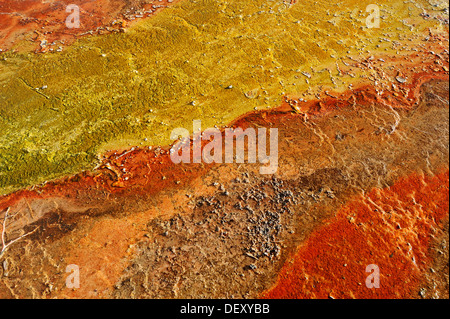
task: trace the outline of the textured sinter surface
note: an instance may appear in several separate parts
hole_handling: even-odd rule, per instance
[[[44,20],[66,2],[25,0],[21,9],[12,1],[3,2],[2,12],[18,12],[37,19],[34,23],[55,33],[40,34],[27,45],[32,24],[16,23],[19,16],[8,14],[8,28],[1,24],[2,44],[9,50],[0,54],[0,219],[7,249],[0,254],[0,298],[448,298],[449,107],[448,2],[435,0],[379,1],[382,18],[380,29],[368,29],[365,24],[367,1],[345,0],[335,4],[328,1],[183,1],[129,24],[114,25],[120,31],[96,29],[112,25],[112,19],[138,13],[152,1],[126,1],[116,6],[114,1],[78,1],[82,8],[98,17],[75,33],[79,39],[59,51],[47,45],[35,47],[47,35],[49,41],[66,41],[61,22],[46,27]],[[279,128],[279,169],[274,175],[260,175],[260,164],[173,164],[169,156],[171,129],[182,126],[192,132],[192,119],[200,119],[203,127]],[[381,267],[381,289],[367,289],[365,267],[371,263]],[[80,289],[66,288],[66,266],[73,264],[80,266]],[[93,35],[80,36],[88,30],[96,30]]]

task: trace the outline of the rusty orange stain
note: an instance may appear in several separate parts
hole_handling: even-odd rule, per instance
[[[279,274],[277,283],[260,297],[268,298],[411,298],[430,262],[430,244],[437,229],[442,228],[443,221],[448,220],[449,190],[449,170],[433,176],[423,176],[415,174],[400,180],[387,189],[374,189],[364,196],[347,203],[337,212],[336,217],[331,219],[323,226],[315,231],[284,266]],[[380,270],[380,288],[367,288],[365,282],[369,273],[364,272],[369,264],[376,264]]]

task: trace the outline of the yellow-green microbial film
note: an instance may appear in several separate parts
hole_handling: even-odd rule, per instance
[[[284,94],[304,92],[320,84],[335,90],[343,90],[350,83],[358,81],[358,77],[340,76],[335,65],[342,57],[395,52],[392,41],[404,42],[411,46],[409,39],[431,28],[438,30],[442,28],[436,20],[426,20],[419,18],[424,8],[431,11],[441,10],[446,1],[377,1],[382,17],[380,28],[366,28],[366,7],[374,1],[347,0],[338,2],[302,0],[293,5],[281,1],[253,0],[203,1],[184,1],[150,19],[140,21],[123,33],[83,38],[61,52],[42,54],[6,52],[0,58],[0,195],[25,187],[93,167],[99,155],[106,150],[145,145],[170,145],[170,131],[178,126],[191,129],[193,119],[201,119],[203,128],[225,125],[237,117],[251,110],[279,106]],[[391,41],[379,41],[389,36]]]

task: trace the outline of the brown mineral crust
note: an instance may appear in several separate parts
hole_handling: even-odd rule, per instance
[[[276,285],[262,296],[266,298],[340,298],[418,298],[414,293],[428,271],[432,260],[430,256],[430,245],[433,238],[443,227],[448,220],[449,190],[449,170],[434,176],[419,176],[414,174],[397,182],[389,188],[374,190],[364,196],[348,203],[331,219],[313,233],[281,271]],[[376,264],[380,270],[380,288],[367,289],[366,278],[370,274],[365,272],[366,266]]]
[[[449,214],[442,207],[445,197],[441,198],[448,176],[448,149],[442,146],[448,135],[448,82],[431,81],[422,85],[420,103],[413,108],[391,107],[355,90],[352,95],[342,95],[347,102],[325,112],[311,112],[309,120],[290,110],[280,111],[254,112],[237,120],[232,126],[247,127],[275,127],[280,129],[280,167],[274,179],[258,175],[259,164],[228,165],[224,164],[172,164],[167,148],[142,149],[138,148],[108,153],[95,170],[4,196],[0,201],[0,211],[21,211],[25,216],[8,226],[8,235],[14,236],[39,227],[34,234],[9,248],[5,256],[8,267],[2,271],[8,274],[0,288],[0,294],[5,297],[152,297],[256,297],[276,283],[278,273],[294,255],[299,245],[306,241],[325,220],[332,225],[335,212],[348,211],[345,205],[363,210],[360,217],[365,220],[370,217],[360,202],[354,200],[362,191],[371,190],[371,199],[381,205],[384,201],[375,196],[378,192],[390,194],[393,202],[399,192],[403,211],[408,211],[407,190],[423,180],[429,182],[418,191],[426,191],[433,182],[438,202],[422,194],[423,207],[439,207],[442,214]],[[424,231],[425,235],[414,241],[409,232],[400,246],[404,250],[407,241],[421,249],[416,262],[421,268],[433,262],[423,251],[430,246],[430,233],[443,225],[439,220],[412,223],[417,213],[420,218],[429,217],[429,211],[413,210],[411,214],[395,215],[402,229]],[[81,289],[69,290],[64,287],[65,264],[79,264],[85,277]],[[421,279],[417,277],[407,288],[386,290],[382,296],[410,296]],[[339,248],[344,252],[363,240],[357,227],[352,241]],[[208,201],[221,207],[214,216],[199,203]],[[374,240],[390,230],[374,227],[370,233]],[[279,227],[276,233],[265,233],[264,223],[275,223]],[[330,292],[325,284],[318,290],[310,291],[320,298]],[[160,228],[178,223],[191,226],[183,228],[169,226],[167,235],[161,235]],[[402,121],[401,134],[391,130],[399,116]],[[325,269],[336,265],[325,260],[314,267]],[[188,285],[197,275],[196,271],[202,274],[203,280],[194,285]],[[193,268],[177,266],[171,254]],[[264,252],[267,247],[271,248],[255,260],[251,249]],[[348,285],[366,274],[358,272],[349,280]],[[201,293],[202,284],[211,284],[211,290]],[[34,287],[27,292],[20,287],[25,282]],[[37,270],[41,279],[35,282],[29,282]],[[266,240],[269,247],[252,246]],[[214,247],[220,249],[226,255],[210,252]],[[243,279],[227,283],[231,275]],[[402,238],[386,234],[387,241]],[[203,236],[191,237],[195,232],[204,232]],[[187,277],[177,283],[169,280],[183,277]],[[255,229],[255,220],[249,212],[254,210],[257,223]],[[400,263],[408,259],[395,255]],[[196,266],[209,264],[209,270]],[[206,247],[207,253],[194,247]],[[290,294],[300,293],[294,287]],[[249,287],[243,292],[242,283]],[[253,230],[247,234],[246,226]]]
[[[177,0],[169,1],[165,0],[161,1],[131,0],[124,1],[120,0],[53,0],[49,1],[33,0],[18,1],[14,0],[6,0],[0,2],[1,17],[0,22],[0,48],[4,51],[13,48],[23,39],[36,41],[35,48],[40,52],[47,52],[69,44],[79,37],[94,34],[101,34],[113,32],[121,32],[134,20],[152,15],[164,8],[177,2]],[[70,12],[66,12],[66,8],[70,3],[80,6],[80,28],[68,29],[65,24],[66,19]],[[42,40],[47,42],[43,45],[38,46]],[[153,4],[158,7],[152,8]],[[57,45],[51,46],[52,42]]]

